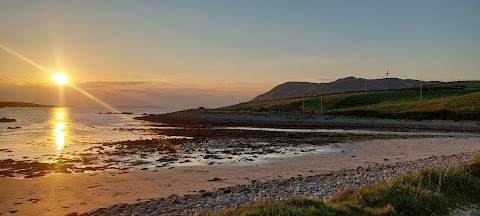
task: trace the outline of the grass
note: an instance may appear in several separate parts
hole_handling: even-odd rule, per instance
[[[345,115],[351,114],[354,115],[361,115],[365,113],[370,114],[374,116],[386,117],[403,118],[432,119],[465,119],[478,120],[480,111],[480,92],[479,92],[455,96],[446,96],[438,98],[434,97],[426,98],[422,101],[405,101],[385,102],[372,105],[362,106],[358,106],[353,108],[333,110],[329,112],[330,114]]]
[[[452,87],[469,88],[480,88],[480,81],[458,81],[456,82],[450,82],[445,84],[444,86],[447,87]]]
[[[397,90],[366,92],[347,93],[341,94],[326,95],[321,98],[318,96],[305,98],[305,113],[321,113],[331,115],[360,116],[375,117],[396,118],[427,119],[476,120],[480,119],[480,93],[478,89],[472,90],[439,90],[426,89],[423,94],[423,100],[420,100],[420,94],[418,90],[406,89],[408,90]],[[289,99],[276,101],[258,102],[253,101],[224,108],[220,110],[241,111],[261,111],[268,110],[270,107],[279,105],[295,107],[302,111],[303,102],[302,98]],[[466,85],[472,86],[480,82],[467,82]],[[455,85],[461,85],[457,81]],[[323,101],[323,111],[322,108],[321,101]]]
[[[431,168],[412,173],[405,174],[395,179],[355,189],[348,189],[328,201],[324,201],[316,199],[297,198],[279,201],[272,200],[256,204],[252,206],[229,209],[213,212],[203,212],[204,216],[243,215],[259,216],[266,215],[421,215],[447,215],[450,208],[471,204],[480,203],[480,154],[472,162],[465,166],[456,168],[448,169]]]

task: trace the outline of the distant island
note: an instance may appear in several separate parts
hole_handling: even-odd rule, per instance
[[[56,106],[46,105],[42,105],[33,103],[19,102],[0,102],[0,108],[9,107],[54,107]]]

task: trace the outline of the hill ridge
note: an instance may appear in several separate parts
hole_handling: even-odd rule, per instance
[[[286,82],[276,86],[271,90],[256,97],[251,101],[271,101],[291,98],[313,96],[322,94],[330,94],[363,91],[370,91],[390,89],[395,89],[414,88],[420,86],[420,80],[410,79],[391,78],[375,79],[367,79],[350,76],[350,77],[341,78],[329,83],[298,82]],[[423,81],[424,86],[441,83],[440,81]]]

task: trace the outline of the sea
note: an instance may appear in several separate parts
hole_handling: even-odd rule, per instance
[[[179,111],[179,109],[156,107],[116,107],[115,111],[105,108],[52,107],[37,107],[33,108],[27,107],[9,107],[5,108],[0,108],[0,117],[13,118],[17,120],[16,122],[0,122],[0,160],[8,159],[21,160],[30,159],[43,162],[49,162],[49,158],[54,155],[68,155],[74,152],[80,152],[98,143],[155,138],[155,135],[146,133],[145,130],[138,130],[149,127],[150,123],[143,121],[134,119],[134,117],[141,116],[147,114],[161,114]],[[107,114],[105,113],[130,112],[134,114]]]

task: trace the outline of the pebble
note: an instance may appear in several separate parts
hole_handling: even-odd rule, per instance
[[[301,176],[283,180],[277,180],[262,182],[252,179],[251,184],[245,185],[241,185],[225,188],[221,188],[213,192],[206,192],[201,189],[197,195],[182,196],[172,195],[167,198],[155,199],[132,204],[121,204],[106,208],[99,209],[83,214],[84,216],[109,215],[114,209],[115,215],[123,215],[127,216],[136,215],[187,215],[199,213],[204,211],[248,205],[252,203],[269,199],[285,199],[295,197],[302,197],[322,199],[327,199],[336,195],[346,188],[353,188],[376,183],[382,181],[394,178],[402,174],[429,167],[440,167],[445,168],[454,167],[465,164],[472,160],[477,153],[465,153],[457,155],[434,157],[407,162],[397,163],[390,165],[377,165],[366,168],[359,167],[355,169],[347,169],[311,176]],[[469,215],[478,215],[475,211]],[[211,180],[217,180],[221,178],[215,178]]]

